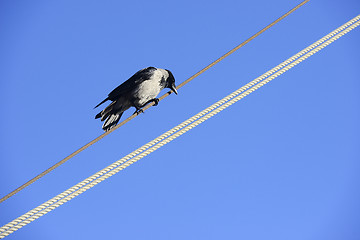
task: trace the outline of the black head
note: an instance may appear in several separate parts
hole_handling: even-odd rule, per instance
[[[170,72],[172,71],[166,70],[167,71],[169,75],[166,81],[166,88],[170,88],[176,95],[177,93],[177,91],[175,83],[175,79],[172,73]]]

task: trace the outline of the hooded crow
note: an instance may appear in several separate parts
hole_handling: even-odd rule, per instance
[[[101,118],[101,121],[105,121],[102,127],[103,131],[108,131],[118,123],[124,111],[125,111],[131,107],[135,107],[136,109],[135,113],[138,114],[142,112],[142,107],[151,102],[155,102],[154,107],[158,104],[159,100],[157,96],[163,88],[170,88],[177,95],[177,90],[175,84],[175,80],[173,75],[169,70],[152,67],[148,67],[140,70],[131,77],[108,94],[108,97],[98,104],[95,108],[109,100],[113,101],[107,107],[95,116],[95,119]]]

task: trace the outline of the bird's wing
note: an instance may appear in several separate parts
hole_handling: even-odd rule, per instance
[[[108,99],[113,101],[119,98],[120,96],[125,94],[129,92],[134,89],[137,85],[144,81],[148,80],[156,69],[155,67],[149,67],[138,71],[131,77],[108,94]]]

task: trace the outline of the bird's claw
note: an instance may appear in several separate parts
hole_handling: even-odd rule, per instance
[[[138,114],[143,113],[145,112],[141,109],[137,109],[133,114],[140,115]]]
[[[160,100],[158,98],[154,98],[152,101],[154,102],[153,106],[157,106]]]

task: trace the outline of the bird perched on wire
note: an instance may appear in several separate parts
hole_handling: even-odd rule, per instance
[[[152,67],[148,67],[140,70],[131,77],[108,94],[108,97],[98,104],[95,108],[109,100],[113,101],[107,107],[95,116],[95,119],[101,118],[101,121],[105,121],[102,127],[103,131],[108,131],[118,123],[124,111],[125,111],[131,107],[137,108],[134,114],[138,114],[142,112],[142,107],[151,102],[155,102],[154,107],[158,104],[159,100],[157,96],[163,88],[170,88],[177,95],[177,90],[175,84],[175,80],[173,75],[169,70]]]

